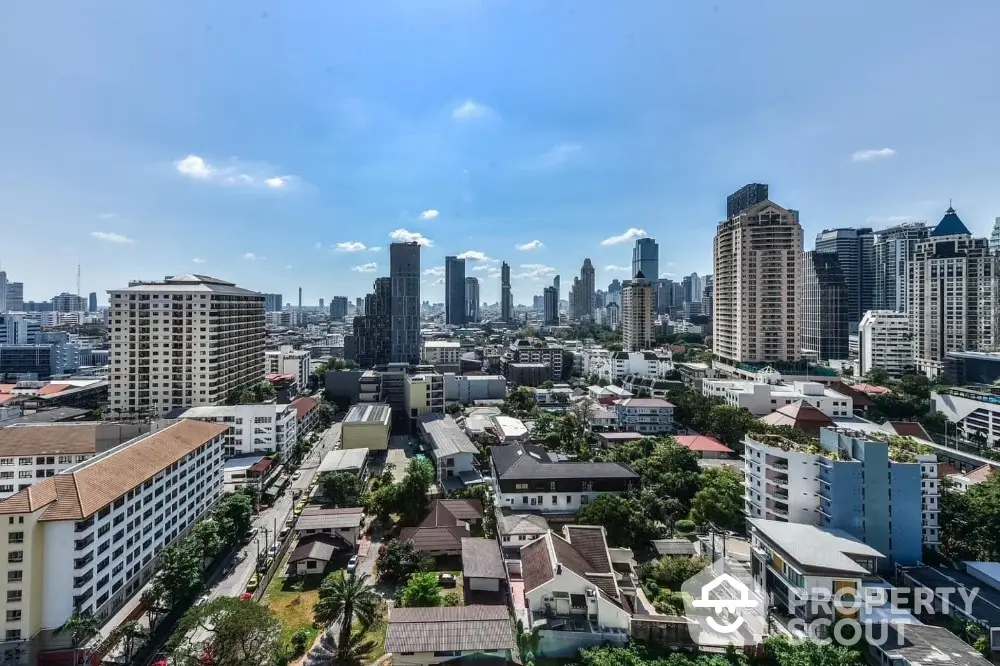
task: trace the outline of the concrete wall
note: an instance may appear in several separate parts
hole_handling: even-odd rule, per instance
[[[352,405],[359,401],[359,391],[361,370],[347,370],[343,371],[330,371],[325,374],[324,383],[325,395],[330,401],[345,402]]]
[[[371,450],[387,450],[390,428],[382,423],[343,423],[341,433],[341,444],[343,449],[352,449],[365,448]]]

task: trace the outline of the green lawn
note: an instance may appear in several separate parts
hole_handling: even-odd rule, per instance
[[[366,661],[370,662],[382,657],[385,653],[385,640],[387,628],[387,620],[384,613],[368,630],[365,634],[365,639],[374,642],[374,647],[367,657]],[[356,621],[354,627],[354,631],[358,631],[360,627]]]
[[[292,635],[299,629],[305,629],[308,633],[310,647],[320,631],[313,627],[313,609],[318,600],[318,588],[324,576],[314,575],[286,582],[286,578],[276,575],[272,580],[263,597],[263,601],[278,614],[282,622],[282,642],[287,645]]]

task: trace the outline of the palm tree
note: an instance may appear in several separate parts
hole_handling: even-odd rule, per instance
[[[380,600],[368,582],[369,574],[347,575],[342,571],[333,573],[326,577],[320,587],[318,601],[314,609],[314,617],[317,623],[328,625],[340,623],[337,652],[339,665],[350,663],[350,649],[360,647],[357,641],[352,641],[352,627],[356,619],[365,630],[376,620]]]
[[[101,625],[100,621],[89,610],[81,612],[79,608],[75,608],[70,618],[60,627],[56,630],[55,634],[66,634],[70,637],[73,653],[73,661],[74,665],[79,663],[78,653],[80,646],[98,630]]]
[[[364,635],[360,633],[353,634],[346,645],[342,648],[337,645],[337,639],[334,631],[331,627],[325,631],[318,642],[310,651],[305,662],[305,666],[360,666],[365,663],[366,657],[375,647],[374,641],[364,640]]]

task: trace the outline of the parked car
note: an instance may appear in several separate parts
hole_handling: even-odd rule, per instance
[[[272,544],[267,551],[267,557],[273,557],[277,554],[281,547],[277,544]]]
[[[208,602],[210,598],[209,594],[204,594],[195,601],[193,605],[198,606],[202,605]]]
[[[259,574],[254,573],[249,580],[246,588],[246,592],[253,593],[257,589],[259,582]]]
[[[302,474],[298,471],[297,471],[292,474],[292,480],[294,481],[299,479],[301,475]]]
[[[356,572],[358,564],[358,555],[353,555],[349,560],[347,567],[347,573],[352,574]]]
[[[447,573],[440,573],[438,576],[438,583],[443,587],[456,587],[456,578],[453,574]]]

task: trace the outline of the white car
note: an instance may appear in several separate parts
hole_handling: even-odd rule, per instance
[[[352,574],[356,572],[358,564],[358,555],[353,555],[350,559],[347,566],[347,573]]]
[[[292,481],[300,479],[301,473],[297,471],[295,472],[294,472],[292,476]]]

